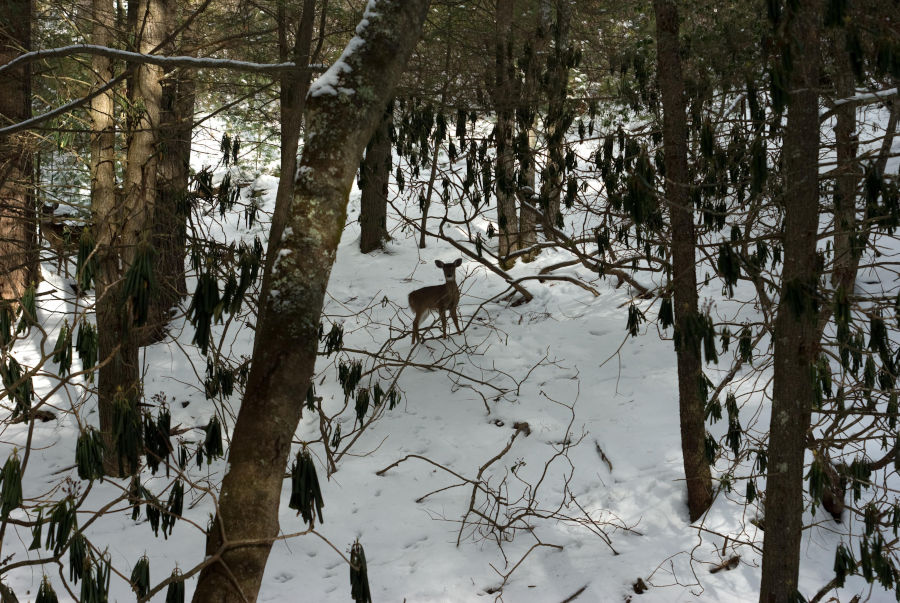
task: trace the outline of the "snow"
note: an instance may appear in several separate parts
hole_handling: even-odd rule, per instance
[[[377,378],[385,388],[395,379],[403,394],[399,407],[382,413],[339,462],[338,471],[327,480],[321,444],[311,443],[325,502],[325,521],[318,533],[276,541],[265,572],[259,601],[349,601],[348,565],[342,555],[357,538],[365,548],[374,601],[491,601],[502,584],[502,600],[527,603],[565,600],[584,587],[577,601],[622,601],[633,595],[632,585],[639,577],[651,588],[637,600],[648,602],[711,601],[728,602],[757,601],[762,533],[749,522],[759,509],[743,505],[743,480],[753,468],[716,466],[715,477],[735,469],[735,492],[721,491],[707,516],[692,526],[687,517],[678,423],[677,384],[671,335],[646,322],[638,338],[625,336],[626,306],[634,300],[625,285],[617,289],[581,268],[569,269],[601,291],[599,298],[570,283],[525,281],[534,301],[515,307],[497,297],[506,288],[500,278],[466,257],[458,273],[464,334],[438,340],[440,325],[432,325],[425,344],[412,349],[408,333],[412,318],[405,301],[409,290],[442,281],[433,259],[452,260],[460,255],[448,244],[431,239],[423,251],[391,211],[389,227],[394,238],[383,253],[363,255],[358,252],[359,191],[353,188],[347,225],[328,287],[325,325],[343,323],[345,347],[379,355],[379,368],[362,382]],[[88,538],[126,576],[142,554],[149,556],[153,585],[178,568],[185,572],[204,559],[204,529],[215,505],[201,487],[218,488],[228,465],[221,459],[199,468],[192,462],[186,471],[195,487],[186,489],[185,516],[167,539],[153,537],[143,513],[136,522],[122,501],[84,530]],[[231,430],[240,398],[237,393],[218,408],[203,395],[205,360],[191,344],[193,328],[177,320],[170,341],[144,349],[145,394],[165,393],[175,424],[185,427],[190,451],[204,438],[202,428],[216,412]],[[78,377],[49,397],[59,411],[57,420],[36,424],[24,493],[30,504],[59,500],[61,480],[84,493],[72,465],[79,422],[97,425],[96,403]],[[45,263],[39,299],[46,339],[36,329],[15,350],[21,364],[32,366],[55,340],[63,319],[77,311],[62,279]],[[833,552],[847,530],[820,514],[806,513],[805,523],[817,523],[804,533],[800,583],[803,593],[814,593],[832,578]],[[531,531],[490,532],[470,513],[460,534],[473,488],[449,472],[471,479],[514,438],[516,423],[527,423],[530,433],[518,432],[508,452],[484,470],[481,482],[506,497],[498,509],[479,490],[474,507],[501,520],[525,508],[531,496],[544,518],[530,518]],[[768,425],[768,408],[759,395],[771,372],[763,367],[760,374],[745,369],[729,387],[740,401],[742,426],[758,435]],[[345,401],[335,377],[338,359],[361,359],[370,371],[375,361],[365,354],[342,352],[318,361],[316,390],[329,414],[339,412]],[[231,359],[252,354],[252,314],[232,323],[214,325],[213,339]],[[28,601],[46,570],[62,601],[71,600],[52,566],[24,566],[4,574],[4,582]],[[238,213],[219,222],[214,211],[203,216],[206,232],[223,243],[266,236],[266,223],[247,232]],[[713,304],[719,316],[752,317],[751,290],[738,288],[734,302],[724,302],[714,281],[701,291],[701,304]],[[9,524],[2,546],[13,563],[45,556],[46,551],[27,551],[31,531]],[[80,521],[117,498],[128,481],[110,480],[92,484]],[[289,507],[290,481],[285,480],[280,515],[282,533],[302,532],[306,527]],[[5,425],[0,462],[28,439],[28,425]],[[261,175],[253,185],[263,189],[261,217],[271,216],[277,180]],[[318,416],[305,410],[295,442],[319,439]],[[545,251],[533,264],[512,269],[514,279],[569,257]],[[34,383],[41,396],[59,384],[50,362]],[[110,600],[127,601],[134,596],[121,576],[113,575]],[[160,497],[171,480],[143,472],[142,483]],[[735,343],[719,364],[705,367],[713,382],[727,370]],[[711,574],[708,570],[736,553],[741,559],[737,569]],[[842,591],[842,600],[870,588],[853,576]],[[339,418],[345,435],[354,428],[352,407]],[[432,460],[411,458],[381,475],[375,473],[411,454]],[[708,427],[717,438],[725,434],[727,420]],[[876,586],[869,601],[894,600]],[[195,166],[212,163],[208,157],[194,157]],[[188,598],[197,582],[187,580]]]
[[[346,75],[350,74],[353,70],[349,63],[351,57],[359,51],[365,44],[366,31],[372,20],[378,17],[376,9],[379,0],[369,0],[361,20],[355,30],[356,34],[348,43],[341,55],[330,67],[311,84],[308,94],[313,98],[325,95],[353,95],[356,91],[350,87],[339,85],[343,82],[346,83]]]
[[[352,38],[339,59],[332,64],[329,68],[311,84],[309,92],[310,97],[316,97],[324,95],[353,94],[354,90],[340,85],[344,75],[352,72],[352,68],[347,61],[352,55],[365,45],[364,39],[358,35]]]
[[[847,103],[858,102],[865,102],[874,101],[882,99],[888,99],[898,94],[898,88],[894,87],[889,89],[873,92],[858,93],[853,96],[836,100],[833,104],[839,106]]]

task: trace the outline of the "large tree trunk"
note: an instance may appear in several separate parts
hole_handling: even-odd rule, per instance
[[[158,141],[161,109],[162,89],[161,84],[163,72],[161,67],[142,63],[135,69],[133,102],[141,111],[135,118],[135,127],[128,144],[126,169],[124,176],[124,204],[122,232],[123,236],[121,254],[125,259],[125,266],[129,266],[136,252],[135,246],[140,243],[150,243],[150,231],[147,227],[153,222],[157,188]],[[140,52],[150,53],[160,45],[165,36],[167,0],[137,0],[137,32]]]
[[[139,346],[148,345],[162,340],[172,316],[172,310],[187,293],[185,274],[186,230],[188,215],[187,191],[189,183],[189,174],[195,94],[195,72],[185,69],[166,70],[162,82],[158,150],[156,209],[154,213],[152,242],[156,255],[156,279],[158,291],[151,301],[147,325],[140,329]],[[178,6],[168,1],[164,6],[165,32],[168,37],[178,26]],[[175,39],[170,39],[163,51],[167,54],[176,54]]]
[[[816,0],[798,0],[795,8],[789,3],[784,17],[789,20],[786,35],[789,41],[793,67],[789,77],[789,98],[783,150],[784,259],[780,300],[774,326],[774,376],[768,455],[765,525],[760,603],[786,603],[793,600],[798,587],[799,558],[802,529],[804,456],[814,396],[814,384],[811,375],[818,350],[816,292],[818,277],[816,263],[816,245],[818,222],[818,162],[819,140],[818,99],[820,3]]]
[[[551,227],[557,225],[560,213],[560,200],[565,170],[564,157],[564,144],[566,131],[571,123],[571,116],[567,114],[565,103],[567,95],[570,56],[569,37],[571,14],[570,0],[555,0],[557,16],[553,39],[553,51],[548,56],[548,108],[545,124],[548,152],[548,159],[542,175],[542,183],[540,196],[542,208]]]
[[[36,238],[36,215],[33,196],[33,141],[27,132],[0,137],[0,300],[19,299],[28,286],[38,279],[38,264]],[[31,49],[32,2],[28,0],[5,0],[0,3],[0,65]],[[31,71],[30,62],[0,74],[0,127],[20,122],[31,117]]]
[[[392,163],[390,129],[392,118],[392,103],[389,103],[377,128],[366,149],[365,157],[361,167],[362,175],[361,207],[360,218],[361,231],[360,242],[360,252],[367,253],[379,249],[388,238],[386,223],[388,189]]]
[[[497,0],[495,15],[495,74],[492,95],[497,118],[495,133],[496,150],[496,166],[495,170],[498,226],[498,256],[506,269],[512,266],[507,259],[508,255],[518,248],[518,223],[515,188],[514,115],[515,103],[515,77],[512,53],[513,42],[512,27],[514,0]]]
[[[106,358],[115,353],[119,335],[118,320],[118,301],[112,297],[117,293],[113,286],[118,274],[116,254],[115,217],[116,204],[115,183],[116,159],[113,90],[94,96],[90,104],[91,127],[91,211],[98,263],[98,273],[95,281],[97,325],[102,327],[98,333],[100,359]],[[119,376],[119,362],[115,360],[101,367],[99,380],[101,417],[100,424],[106,447],[113,446],[110,406],[116,392],[115,383],[123,381],[128,375]],[[106,0],[92,0],[93,23],[92,43],[102,46],[110,46],[115,17],[111,5]],[[95,87],[104,85],[113,78],[111,59],[96,54],[91,60]],[[110,456],[105,465],[108,472],[117,473],[117,460]]]
[[[699,318],[695,250],[695,228],[689,190],[689,176],[687,158],[687,129],[683,79],[678,37],[679,17],[675,0],[654,0],[657,35],[658,76],[664,114],[663,118],[666,182],[665,190],[671,218],[672,278],[675,318],[675,335],[678,377],[680,423],[683,459],[688,495],[688,509],[691,522],[699,519],[712,503],[712,488],[710,468],[705,456],[705,441],[704,404],[700,397],[702,373],[700,339],[691,333]]]
[[[113,194],[96,195],[92,202],[97,241],[100,246],[100,264],[96,282],[97,298],[96,306],[100,359],[112,359],[100,367],[98,388],[100,427],[106,446],[104,469],[107,474],[115,476],[127,474],[131,468],[121,465],[113,437],[114,403],[117,396],[122,396],[136,408],[140,393],[138,350],[138,339],[133,327],[132,309],[126,300],[122,284],[126,271],[133,261],[139,246],[150,245],[153,214],[156,197],[157,163],[157,140],[160,112],[161,88],[160,81],[162,73],[159,67],[143,64],[134,69],[132,103],[142,111],[133,118],[134,129],[129,138],[124,183],[124,199],[117,203]],[[164,36],[164,14],[161,0],[139,0],[136,10],[136,32],[141,52],[149,53],[158,47]],[[101,4],[97,11],[110,10]],[[106,29],[98,23],[98,30]]]
[[[220,560],[202,570],[194,597],[195,602],[255,601],[272,543],[279,533],[278,511],[291,442],[300,418],[303,400],[313,374],[317,349],[317,332],[326,288],[345,222],[349,192],[364,148],[375,130],[394,87],[419,36],[430,4],[428,0],[408,0],[377,5],[377,12],[367,12],[357,30],[364,43],[352,42],[340,60],[344,68],[331,70],[323,77],[337,79],[336,85],[313,86],[307,103],[305,144],[283,236],[270,239],[268,255],[278,259],[265,271],[261,304],[267,308],[257,326],[251,372],[229,449],[228,471],[222,485],[218,515],[208,536],[207,554]]]

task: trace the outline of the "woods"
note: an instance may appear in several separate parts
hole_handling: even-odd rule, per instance
[[[282,2],[134,0],[59,2],[0,0],[0,463],[0,594],[5,600],[166,601],[339,600],[633,600],[648,597],[783,602],[900,596],[900,438],[898,434],[900,155],[900,32],[892,3],[832,0],[576,2],[561,0]]]

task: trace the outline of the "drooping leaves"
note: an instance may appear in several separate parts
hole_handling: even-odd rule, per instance
[[[367,573],[367,567],[365,553],[361,544],[357,541],[351,546],[350,557],[350,573],[351,595],[352,600],[356,603],[372,603]]]
[[[307,448],[303,446],[297,453],[291,472],[291,481],[292,487],[289,507],[298,511],[307,525],[313,526],[315,518],[318,517],[319,524],[323,523],[322,509],[324,505],[314,462]]]

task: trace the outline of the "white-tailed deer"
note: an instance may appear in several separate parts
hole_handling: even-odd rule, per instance
[[[460,257],[452,263],[444,263],[436,259],[434,264],[444,272],[445,284],[424,287],[413,291],[408,296],[409,305],[415,314],[412,337],[413,344],[421,340],[419,329],[420,322],[424,315],[433,310],[437,310],[441,319],[443,337],[447,336],[446,319],[446,312],[449,312],[458,332],[461,332],[458,321],[457,310],[460,294],[455,278],[455,269],[461,265],[462,261]]]
[[[63,218],[44,213],[41,217],[40,222],[41,236],[50,246],[57,260],[57,274],[69,279],[69,272],[68,257],[77,254],[79,241],[85,225],[63,222]]]

